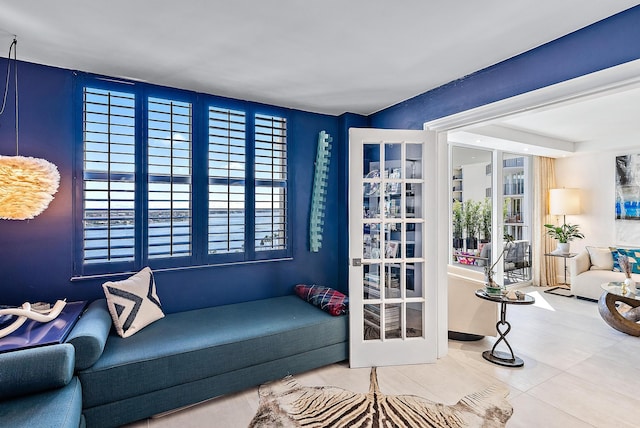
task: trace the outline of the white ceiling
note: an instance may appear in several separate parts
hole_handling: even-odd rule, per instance
[[[587,99],[553,108],[530,112],[502,121],[503,126],[513,129],[556,139],[574,142],[576,152],[621,148],[633,146],[640,147],[640,88],[635,87],[624,91]]]
[[[510,152],[555,157],[561,157],[590,152],[633,150],[640,150],[640,78],[635,78],[630,82],[589,95],[573,98],[517,113],[508,116],[461,128],[449,133],[449,141],[477,147],[498,149]],[[640,60],[628,64],[637,70],[640,66]]]
[[[354,113],[369,114],[533,48],[637,4],[630,0],[430,0],[261,0],[189,0],[113,0],[109,1],[63,0],[0,0],[0,46],[9,46],[13,34],[18,35],[18,59],[49,65],[144,81],[168,86],[328,114]],[[554,131],[570,139],[590,139],[596,134],[583,126],[578,137],[563,127],[564,120],[540,116],[515,119],[505,125],[526,129],[556,121]],[[571,113],[583,120],[585,112]],[[620,102],[612,99],[610,107]]]

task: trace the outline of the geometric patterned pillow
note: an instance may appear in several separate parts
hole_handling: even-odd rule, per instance
[[[300,284],[295,286],[295,294],[304,300],[335,316],[337,316],[348,313],[348,297],[342,293],[329,287],[314,285],[308,285]]]
[[[125,280],[113,282],[106,282],[102,285],[107,301],[107,305],[117,332],[123,338],[129,337],[155,321],[164,317],[160,302],[156,292],[156,288],[153,274],[150,267],[146,267],[139,272]]]
[[[612,254],[613,262],[613,268],[612,270],[616,272],[621,272],[621,269],[619,265],[618,258],[618,249],[615,247],[610,247],[610,250]]]
[[[631,268],[631,272],[634,273],[640,274],[640,249],[617,248],[615,249],[613,248],[611,249],[614,261],[614,266],[613,270],[620,272],[622,271],[619,265],[617,257],[619,255],[625,255],[629,257]]]

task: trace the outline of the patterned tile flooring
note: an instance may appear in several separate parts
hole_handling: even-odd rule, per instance
[[[449,353],[434,364],[378,368],[380,389],[387,394],[415,394],[433,401],[452,404],[464,395],[483,389],[492,384],[503,384],[511,391],[508,397],[515,411],[506,427],[638,427],[640,422],[640,338],[629,336],[610,328],[599,316],[596,303],[543,293],[544,288],[526,287],[521,290],[534,296],[537,304],[530,306],[509,306],[506,319],[513,325],[508,338],[516,354],[526,362],[523,368],[505,368],[485,361],[480,354],[491,347],[497,338],[488,337],[476,342],[449,341]],[[160,417],[156,417],[130,425],[137,428],[246,427],[258,408],[257,387],[246,391],[218,398]],[[299,382],[309,386],[331,385],[365,393],[369,386],[369,369],[349,369],[347,363],[339,363],[295,376]]]

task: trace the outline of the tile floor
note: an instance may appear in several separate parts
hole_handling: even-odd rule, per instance
[[[508,338],[515,353],[526,362],[523,368],[506,368],[489,363],[481,357],[482,351],[490,349],[496,338],[489,337],[477,342],[449,342],[449,354],[434,364],[410,366],[384,367],[377,369],[381,392],[388,394],[415,394],[433,401],[452,404],[464,395],[483,389],[492,384],[502,384],[509,389],[509,400],[515,409],[507,427],[640,427],[640,338],[629,336],[612,329],[599,316],[596,303],[543,293],[543,288],[528,287],[521,289],[537,298],[535,306],[509,306],[506,319],[513,325]],[[247,427],[258,406],[257,388],[218,398],[183,410],[130,425],[136,428],[189,427]],[[295,376],[299,382],[309,386],[331,385],[365,393],[369,386],[369,369],[349,369],[347,363],[340,363]]]

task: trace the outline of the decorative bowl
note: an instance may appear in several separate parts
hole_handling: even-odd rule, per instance
[[[485,286],[485,291],[488,295],[493,296],[501,296],[503,291],[502,288],[498,287]]]

